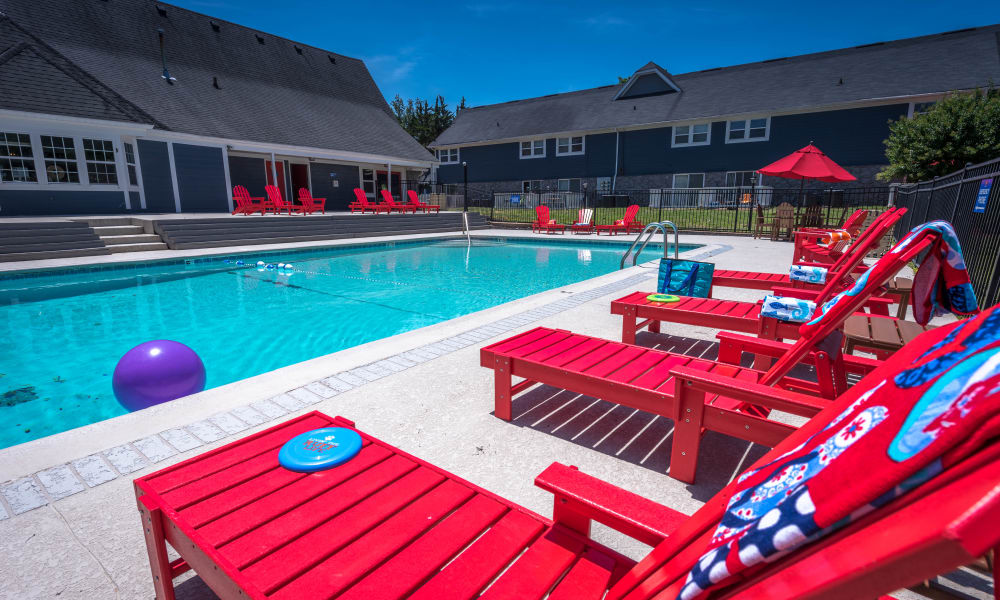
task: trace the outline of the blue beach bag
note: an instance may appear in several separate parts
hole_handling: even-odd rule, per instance
[[[692,297],[708,298],[711,292],[714,269],[714,263],[665,258],[660,260],[658,285],[657,292],[663,294],[671,294]]]

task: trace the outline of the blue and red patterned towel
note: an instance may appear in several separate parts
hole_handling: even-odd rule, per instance
[[[969,454],[1000,433],[1000,307],[994,307],[976,317],[951,326],[951,331],[908,364],[906,369],[880,380],[869,377],[860,384],[868,387],[849,407],[806,441],[766,465],[740,475],[735,492],[705,552],[689,574],[679,595],[680,600],[702,599],[708,591],[737,582],[745,570],[770,561],[829,534],[912,489]]]

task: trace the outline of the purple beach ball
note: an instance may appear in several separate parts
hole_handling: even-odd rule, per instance
[[[167,340],[153,340],[138,345],[127,352],[119,361],[113,373],[112,386],[117,399],[128,411],[136,411],[202,391],[205,387],[206,377],[205,367],[198,355],[189,347],[179,342]]]

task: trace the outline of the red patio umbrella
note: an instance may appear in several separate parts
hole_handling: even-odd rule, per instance
[[[758,170],[760,174],[800,180],[800,198],[804,189],[804,179],[813,179],[826,182],[838,182],[853,181],[857,179],[827,156],[811,143],[810,144]]]

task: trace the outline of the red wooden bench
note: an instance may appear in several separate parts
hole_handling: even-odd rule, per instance
[[[623,219],[610,224],[602,224],[596,225],[596,230],[598,234],[602,233],[607,233],[615,236],[618,232],[629,233],[636,227],[641,231],[643,225],[635,220],[639,209],[638,205],[634,204],[627,206]]]
[[[317,211],[321,211],[321,214],[325,214],[325,206],[326,198],[316,198],[312,196],[310,190],[307,188],[303,187],[299,189],[299,202],[302,206],[303,210],[306,214],[311,214]]]
[[[382,189],[381,192],[385,205],[388,206],[390,212],[395,211],[399,212],[402,214],[409,212],[415,213],[417,211],[417,207],[411,204],[404,204],[396,203],[391,193],[387,189]]]
[[[238,185],[234,187],[234,193],[233,197],[237,207],[232,211],[231,215],[241,214],[250,215],[258,211],[264,216],[266,208],[266,198],[260,197],[251,197],[246,187],[242,185]]]
[[[408,200],[410,205],[415,207],[425,213],[431,212],[440,213],[441,205],[431,204],[421,202],[415,190],[407,190]]]
[[[354,188],[354,193],[357,200],[349,205],[349,208],[352,213],[359,212],[363,214],[370,210],[374,214],[385,212],[387,214],[391,211],[390,207],[384,204],[376,204],[369,201],[364,191],[360,188]]]
[[[557,223],[550,218],[550,210],[548,206],[544,205],[540,205],[536,207],[536,220],[532,224],[532,231],[540,233],[552,233],[554,232],[565,233],[566,225]]]
[[[268,185],[264,187],[268,197],[267,211],[279,214],[286,211],[289,216],[294,212],[305,214],[303,207],[284,200],[279,189],[273,185]]]

